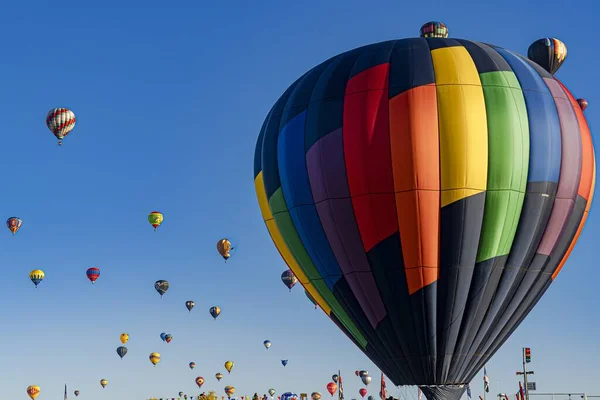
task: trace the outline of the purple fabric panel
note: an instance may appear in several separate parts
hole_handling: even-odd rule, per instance
[[[367,259],[354,215],[354,211],[348,188],[343,151],[343,138],[341,129],[337,129],[319,140],[310,148],[306,155],[307,166],[310,184],[319,217],[327,238],[345,278],[374,329],[387,314],[380,296]]]
[[[560,86],[554,79],[543,78],[550,90],[555,101],[560,122],[562,151],[561,166],[556,198],[546,230],[538,248],[537,252],[544,255],[549,255],[560,238],[566,223],[572,212],[575,202],[581,176],[582,156],[582,149],[581,136],[577,119],[569,99]]]

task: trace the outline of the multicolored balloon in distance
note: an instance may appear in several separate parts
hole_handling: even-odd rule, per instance
[[[215,374],[215,378],[219,381],[223,378],[222,372],[221,374],[220,372]]]
[[[311,395],[311,399],[314,400],[319,400],[323,397],[322,396],[320,392],[312,392]]]
[[[76,122],[75,114],[70,110],[66,108],[54,108],[47,113],[46,118],[46,124],[48,128],[58,140],[58,145],[62,146],[62,140],[74,129]]]
[[[209,309],[210,316],[211,315],[216,321],[216,318],[220,315],[221,311],[220,307],[216,306],[214,306]]]
[[[32,386],[28,386],[26,391],[29,396],[32,400],[35,400],[38,396],[40,393],[40,387],[36,385],[30,385]]]
[[[123,345],[127,343],[129,339],[129,334],[125,333],[122,333],[119,338],[121,342]]]
[[[276,392],[275,389],[271,388],[268,391],[269,394],[272,398]]]
[[[576,100],[580,107],[582,111],[586,111],[585,110],[588,106],[588,100],[581,98]]]
[[[190,362],[189,364],[189,368],[193,370],[194,369],[196,365],[195,362]]]
[[[30,279],[34,284],[36,288],[44,279],[45,277],[45,272],[40,269],[35,269],[30,272],[29,277]]]
[[[122,360],[127,353],[127,348],[124,346],[119,346],[116,350],[117,353]]]
[[[234,367],[234,363],[231,361],[226,361],[224,365],[224,366],[228,373],[230,373],[233,367]]]
[[[195,302],[191,300],[187,300],[185,304],[187,309],[190,313],[191,311],[194,307],[195,306]]]
[[[155,290],[159,293],[161,297],[167,292],[169,288],[169,284],[168,281],[164,280],[159,280],[155,282],[154,286]]]
[[[332,374],[332,378],[333,382],[335,382],[337,385],[339,378],[340,377],[336,374],[334,374],[333,376]]]
[[[420,38],[448,38],[448,29],[444,23],[440,21],[431,21],[422,25],[420,29]]]
[[[567,54],[567,48],[565,44],[556,38],[542,38],[531,44],[528,49],[528,58],[540,66],[549,73],[553,75],[555,74],[565,61]]]
[[[154,229],[156,231],[158,227],[163,223],[164,218],[163,214],[157,211],[152,211],[148,216],[148,221]]]
[[[107,379],[101,379],[100,382],[100,386],[101,384],[102,388],[105,388],[108,384],[109,383]]]
[[[296,285],[298,281],[296,277],[292,271],[288,269],[281,274],[281,279],[284,284],[289,290],[291,293],[291,289]]]
[[[75,390],[74,393],[75,396],[78,397],[80,393],[80,391],[79,390]]]
[[[100,271],[98,268],[94,267],[91,267],[87,269],[86,274],[87,278],[94,284],[94,283],[100,276]]]
[[[13,236],[15,235],[17,231],[21,228],[22,224],[22,219],[18,217],[11,217],[7,219],[6,224],[8,229],[12,232]]]
[[[205,381],[203,377],[199,376],[195,379],[195,382],[198,386],[200,389],[204,383],[204,381]]]
[[[150,362],[155,366],[159,362],[161,358],[159,353],[155,352],[154,352],[150,354],[149,357]]]
[[[164,341],[167,343],[170,343],[171,342],[173,338],[171,334],[166,334],[165,337]]]
[[[224,389],[225,392],[229,399],[235,392],[235,388],[232,386],[227,385]]]
[[[264,347],[268,350],[271,346],[271,341],[269,340],[265,340],[263,343]]]
[[[368,386],[371,382],[372,378],[368,375],[365,375],[361,377],[362,383]]]
[[[327,384],[327,391],[331,394],[329,395],[333,396],[337,389],[337,385],[335,382],[331,382]]]

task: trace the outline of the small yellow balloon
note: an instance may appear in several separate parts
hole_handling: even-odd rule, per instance
[[[120,336],[120,340],[122,344],[126,344],[127,343],[129,339],[129,335],[126,333],[122,333]]]
[[[39,269],[35,269],[30,272],[29,276],[30,280],[34,283],[36,289],[40,282],[41,283],[45,277],[45,273],[41,270]]]
[[[40,387],[36,385],[32,385],[27,387],[27,393],[32,400],[35,400],[38,396],[40,393]]]
[[[226,369],[228,372],[229,374],[234,366],[234,363],[231,361],[226,361],[224,365]]]
[[[223,238],[218,241],[216,246],[219,253],[224,259],[226,262],[230,257],[231,256],[230,252],[233,248],[231,243],[228,238]]]
[[[155,365],[159,362],[161,358],[159,353],[154,352],[149,355],[149,359],[152,364]]]
[[[108,384],[108,380],[106,379],[101,379],[100,382],[101,385],[104,389]]]
[[[148,216],[148,221],[153,227],[155,231],[162,223],[164,219],[163,214],[157,211],[152,211]]]

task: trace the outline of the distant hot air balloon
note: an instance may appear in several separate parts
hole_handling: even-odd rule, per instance
[[[528,49],[528,58],[532,61],[536,63],[552,75],[554,75],[564,62],[567,55],[567,49],[565,44],[559,40],[554,38],[542,38],[531,44]]]
[[[231,361],[226,361],[224,365],[226,370],[229,374],[234,366],[234,363]]]
[[[275,389],[272,388],[268,390],[269,395],[272,397],[273,397],[276,392]]]
[[[156,231],[158,227],[163,223],[164,218],[163,214],[157,211],[152,211],[148,216],[148,221],[154,229]]]
[[[160,354],[155,352],[154,352],[150,354],[149,357],[150,362],[155,366],[159,361],[160,363]]]
[[[166,334],[165,337],[165,341],[166,343],[170,343],[172,340],[172,335],[170,334]]]
[[[357,370],[356,369],[355,374],[357,377],[360,377],[360,372],[361,371]]]
[[[48,128],[58,140],[58,145],[61,146],[62,144],[62,140],[74,129],[76,122],[76,118],[73,112],[66,108],[54,108],[47,113],[46,118],[46,124]]]
[[[367,399],[370,400],[375,400],[373,396],[369,395]]]
[[[80,393],[80,391],[79,390],[75,390],[74,393],[75,396],[78,397]]]
[[[94,267],[91,267],[87,269],[86,274],[87,278],[94,284],[94,283],[100,276],[100,271],[98,268]]]
[[[126,344],[128,342],[129,338],[129,334],[125,333],[122,333],[119,338],[122,344]]]
[[[108,384],[109,383],[107,379],[101,379],[100,382],[100,386],[101,384],[102,388],[105,388]]]
[[[221,239],[217,242],[217,247],[218,253],[222,256],[225,261],[227,261],[231,256],[230,252],[234,249],[229,239],[225,238]]]
[[[314,400],[319,400],[323,397],[322,396],[320,392],[312,392],[311,395],[311,399]]]
[[[123,346],[121,346],[116,349],[117,354],[119,355],[122,360],[127,353],[127,348]]]
[[[268,350],[271,346],[271,341],[269,340],[265,340],[263,343],[264,347]]]
[[[191,311],[195,305],[195,302],[191,300],[187,300],[185,304],[187,309],[190,313]]]
[[[339,378],[340,377],[336,374],[334,374],[333,376],[332,374],[332,378],[333,382],[335,382],[337,385]]]
[[[163,342],[166,340],[167,333],[164,333],[164,332],[160,334],[160,337]]]
[[[40,387],[36,385],[30,385],[32,386],[28,386],[26,391],[29,396],[32,400],[35,400],[38,396],[40,393]]]
[[[309,292],[305,290],[305,294],[306,296],[309,300],[314,306],[315,309],[317,309],[317,304],[313,297],[311,296]]]
[[[42,270],[38,269],[37,269],[30,271],[29,277],[30,279],[34,284],[36,288],[44,279],[45,278],[45,274]]]
[[[363,388],[362,387],[359,391],[359,395],[360,394],[363,399],[367,393],[367,389]]]
[[[372,379],[371,378],[369,375],[365,375],[361,377],[362,382],[366,385],[368,386],[371,382]]]
[[[231,398],[231,397],[235,392],[235,388],[232,386],[228,386],[230,385],[226,386],[224,390],[229,399]]]
[[[19,230],[22,225],[22,219],[18,217],[11,217],[7,219],[6,224],[8,228],[12,233],[14,235]]]
[[[214,306],[209,309],[210,316],[211,315],[216,321],[216,318],[220,315],[221,311],[220,307],[216,306]]]
[[[431,21],[422,25],[420,29],[420,38],[448,38],[448,29],[444,23],[439,21]]]
[[[298,281],[296,277],[292,271],[290,270],[285,270],[281,275],[281,279],[282,281],[290,291],[291,293],[291,290]]]
[[[361,378],[365,376],[369,375],[368,371],[364,370],[360,370],[359,373],[359,377],[361,377]]]
[[[268,231],[286,264],[341,330],[372,360],[394,386],[418,385],[428,399],[459,400],[474,377],[531,312],[568,260],[587,218],[594,191],[595,165],[592,139],[584,113],[567,88],[551,74],[564,59],[567,50],[553,40],[541,40],[544,52],[530,51],[533,61],[506,49],[465,39],[407,38],[363,46],[327,59],[294,82],[273,105],[259,133],[255,154],[254,182],[259,206]]]
[[[178,394],[179,397],[183,397],[184,393],[180,391]]]
[[[585,99],[581,98],[576,100],[580,107],[582,111],[586,111],[585,110],[588,106],[588,101]]]
[[[215,376],[218,381],[220,381],[223,377],[224,376],[220,373],[216,373]]]
[[[199,388],[201,388],[204,383],[204,378],[200,376],[198,376],[195,380],[195,381]]]
[[[288,363],[288,360],[281,360],[281,364],[285,367]]]
[[[159,293],[161,297],[166,293],[169,288],[169,284],[168,281],[164,280],[159,280],[155,282],[154,286],[155,290]]]
[[[190,369],[194,369],[196,365],[195,362],[191,362],[190,361],[189,366]]]
[[[333,382],[331,382],[327,384],[327,391],[333,396],[337,389],[337,384]]]

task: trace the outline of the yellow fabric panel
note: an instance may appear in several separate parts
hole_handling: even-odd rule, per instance
[[[264,187],[262,171],[257,176],[254,181],[256,194],[261,212],[270,236],[284,261],[294,274],[305,289],[313,298],[316,302],[326,314],[330,315],[331,309],[310,282],[308,278],[303,271],[290,251],[277,227],[270,209]]]
[[[486,190],[487,183],[488,149],[488,133],[484,94],[476,67],[467,51],[464,47],[449,47],[431,50],[436,81],[440,143],[441,207]]]

